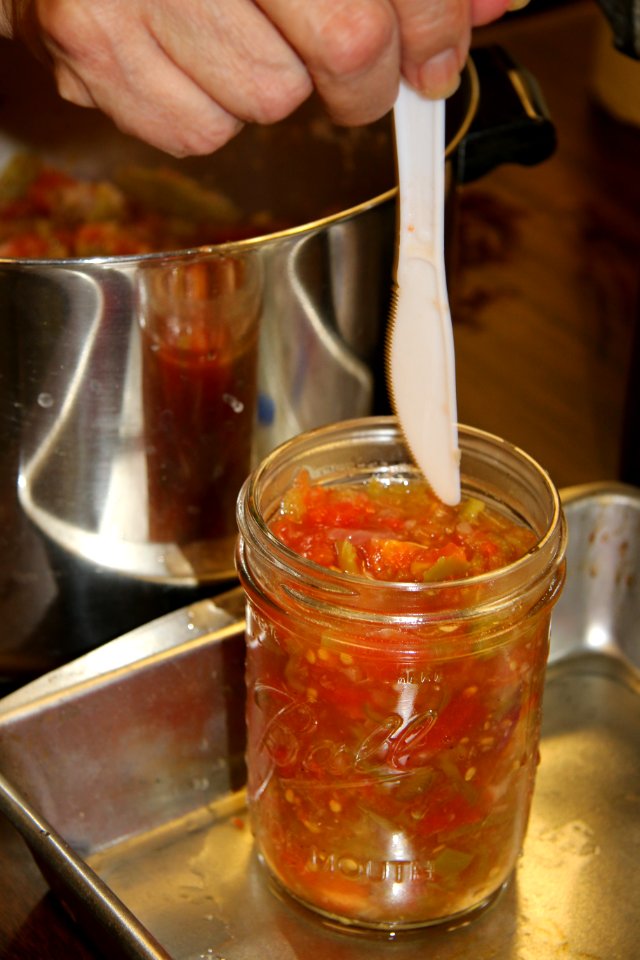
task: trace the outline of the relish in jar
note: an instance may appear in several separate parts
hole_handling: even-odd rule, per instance
[[[247,595],[247,657],[249,802],[259,855],[276,881],[291,895],[332,920],[385,930],[418,927],[466,915],[488,904],[512,874],[524,837],[535,776],[550,613],[563,581],[564,526],[557,494],[546,474],[522,452],[482,432],[461,428],[463,501],[456,507],[442,505],[412,466],[393,418],[373,418],[328,427],[297,438],[273,453],[246,483],[239,501],[238,569]]]

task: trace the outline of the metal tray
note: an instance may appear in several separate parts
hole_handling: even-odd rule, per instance
[[[0,702],[0,808],[23,833],[49,881],[111,959],[118,956],[196,960],[281,960],[316,956],[338,960],[374,960],[378,957],[501,960],[636,960],[640,919],[640,589],[640,490],[619,484],[586,486],[562,491],[569,525],[568,577],[564,594],[554,613],[539,772],[525,850],[512,882],[490,910],[468,925],[387,939],[337,931],[272,892],[254,857],[244,798],[244,713],[242,597],[237,590],[159,619],[24,687]]]

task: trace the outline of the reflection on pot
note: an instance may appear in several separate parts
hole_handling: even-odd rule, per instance
[[[149,540],[154,543],[178,544],[193,561],[200,575],[207,576],[211,540],[233,541],[236,531],[234,512],[237,493],[250,468],[256,393],[258,291],[256,261],[230,255],[193,261],[184,259],[167,268],[153,266],[140,272],[140,316],[142,332],[142,386],[144,438],[147,472]]]
[[[43,273],[30,281],[40,307],[19,333],[27,339],[17,352],[22,364],[20,391],[21,436],[19,497],[26,514],[53,543],[105,570],[143,580],[189,584],[232,577],[235,497],[250,468],[256,396],[258,324],[262,286],[260,261],[240,253],[224,256],[204,251],[193,257],[151,258],[131,272],[124,262],[116,272],[98,263],[63,272]],[[51,278],[55,290],[36,289]],[[33,323],[37,323],[37,350],[33,346]]]

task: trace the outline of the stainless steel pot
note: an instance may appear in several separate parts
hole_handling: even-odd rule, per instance
[[[80,619],[93,633],[79,637],[79,646],[92,646],[149,617],[137,601],[146,592],[156,613],[185,600],[179,589],[190,590],[233,575],[234,497],[251,462],[285,438],[315,425],[386,409],[380,347],[388,310],[395,234],[395,176],[390,117],[363,129],[333,127],[312,100],[289,120],[270,128],[249,128],[214,157],[175,161],[121,134],[100,114],[71,106],[58,98],[48,78],[8,43],[0,46],[0,166],[17,150],[33,149],[80,174],[108,177],[124,160],[148,167],[171,165],[228,195],[246,218],[282,226],[240,242],[138,257],[36,261],[0,260],[0,429],[5,451],[0,480],[5,512],[4,539],[12,560],[6,575],[24,600],[33,597],[26,634],[37,634],[61,591],[72,596],[71,610],[96,607],[97,585],[109,584],[105,606],[122,609],[117,625],[104,625],[104,611]],[[531,79],[496,50],[476,52],[448,109],[448,172],[450,200],[456,183],[477,177],[502,161],[536,163],[554,149],[553,129]],[[197,326],[207,330],[204,353],[194,359],[166,349]],[[499,102],[498,117],[476,124],[486,104]],[[133,584],[139,584],[135,610],[115,599],[128,596]]]

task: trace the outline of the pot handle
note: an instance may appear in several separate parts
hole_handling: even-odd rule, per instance
[[[533,165],[541,162],[553,154],[556,146],[556,133],[541,92],[535,78],[521,66],[513,61],[502,47],[494,45],[474,48],[470,53],[480,81],[480,98],[475,116],[455,155],[456,180],[460,183],[472,182],[504,163],[515,163],[523,165]]]

